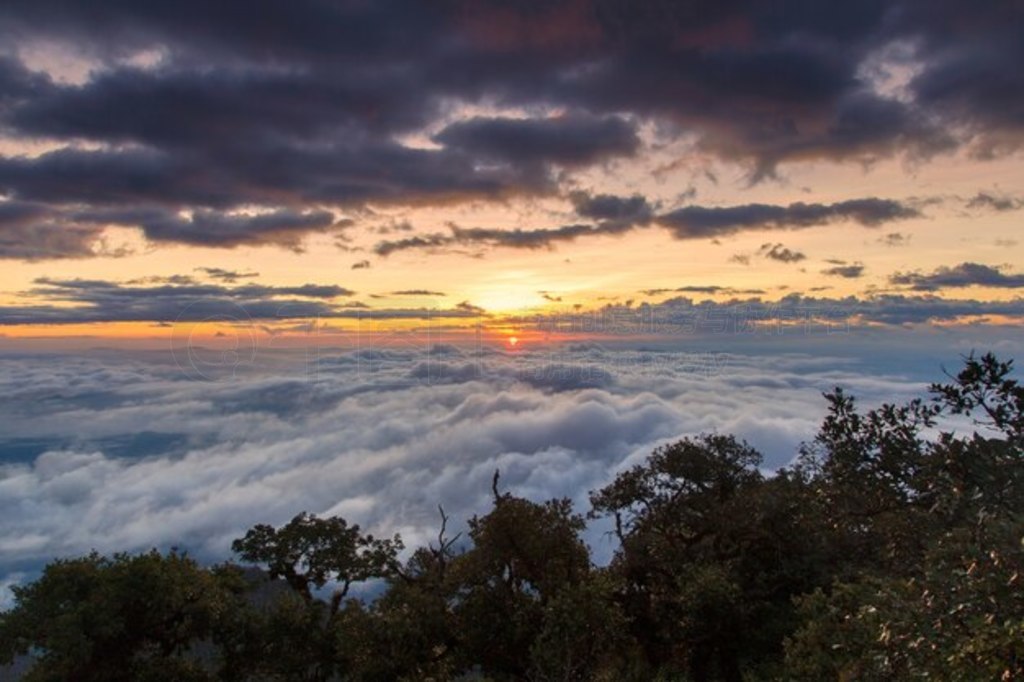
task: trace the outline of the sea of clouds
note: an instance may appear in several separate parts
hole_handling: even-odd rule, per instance
[[[656,445],[701,432],[734,433],[762,451],[766,472],[791,462],[801,442],[812,438],[826,409],[822,392],[841,385],[870,405],[922,395],[928,381],[942,379],[940,361],[955,369],[960,353],[985,343],[1019,351],[1019,342],[942,334],[849,334],[831,337],[590,342],[526,343],[513,350],[499,344],[384,344],[374,347],[224,350],[196,348],[159,351],[98,350],[76,353],[7,353],[0,356],[0,586],[25,580],[52,558],[86,553],[180,547],[207,562],[228,559],[230,542],[256,523],[282,524],[300,511],[343,516],[376,533],[400,532],[410,547],[436,536],[439,503],[458,524],[489,507],[492,475],[499,468],[502,489],[536,500],[567,495],[585,512],[588,494],[645,457]],[[608,559],[612,547],[599,524],[588,533],[598,562]]]

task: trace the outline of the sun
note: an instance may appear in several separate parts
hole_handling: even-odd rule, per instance
[[[515,336],[510,336],[508,339],[508,345],[512,348],[518,347],[517,346],[520,340]]]

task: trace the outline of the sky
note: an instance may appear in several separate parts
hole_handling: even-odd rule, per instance
[[[613,305],[656,305],[675,298],[714,302],[854,299],[917,312],[876,324],[1020,319],[1022,175],[1020,149],[1024,120],[1020,2],[868,1],[841,7],[812,2],[627,2],[623,0],[246,3],[244,10],[202,2],[13,2],[0,7],[0,323],[6,347],[91,344],[94,337],[131,341],[171,338],[176,322],[189,326],[189,335],[216,337],[226,319],[259,319],[262,337],[317,319],[339,331],[369,319],[388,329],[407,328],[426,314],[456,326],[481,312],[491,324],[512,314],[561,315]],[[954,312],[936,314],[936,302],[963,301]],[[218,307],[225,320],[196,329]]]
[[[484,503],[496,465],[526,494],[567,494],[585,506],[586,492],[663,440],[708,430],[736,431],[764,450],[768,469],[786,464],[823,414],[822,391],[841,383],[874,400],[916,394],[971,349],[1019,353],[1024,289],[1024,8],[1018,0],[709,1],[557,0],[257,0],[252,2],[7,0],[0,5],[0,482],[0,582],[26,575],[55,554],[184,544],[207,558],[224,557],[232,534],[257,521],[281,522],[299,511],[346,513],[368,524],[425,537],[438,501],[468,514]]]

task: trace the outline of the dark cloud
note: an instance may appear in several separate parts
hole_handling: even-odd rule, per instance
[[[450,234],[436,233],[415,236],[399,240],[381,241],[373,249],[378,255],[385,256],[398,251],[413,249],[431,249],[460,244],[482,244],[501,247],[528,249],[549,248],[560,242],[571,242],[583,237],[607,235],[620,235],[652,223],[665,227],[677,239],[706,238],[734,234],[742,231],[773,229],[798,230],[845,220],[856,222],[867,227],[875,227],[885,223],[920,216],[916,209],[897,201],[872,198],[850,200],[833,204],[811,204],[797,203],[786,206],[755,204],[721,207],[690,206],[652,217],[647,214],[648,205],[637,197],[626,199],[605,195],[594,198],[586,197],[577,198],[578,204],[596,216],[610,216],[595,224],[571,224],[553,228],[520,229],[468,228],[450,225]],[[778,245],[778,249],[769,248],[761,255],[778,260],[785,258],[800,260],[804,255]],[[616,213],[621,213],[623,218],[612,218]]]
[[[0,106],[5,107],[14,105],[27,100],[45,90],[53,85],[47,77],[29,72],[19,60],[9,55],[0,55]]]
[[[636,226],[631,223],[606,221],[597,225],[581,224],[573,224],[552,228],[522,229],[505,229],[474,227],[466,228],[455,225],[450,225],[450,234],[436,233],[411,237],[405,239],[379,242],[374,248],[376,254],[386,256],[398,251],[413,249],[435,248],[463,244],[482,244],[490,246],[523,249],[539,249],[550,248],[559,242],[571,242],[582,237],[605,235],[619,235],[631,231]]]
[[[981,8],[970,3],[945,0],[939,3],[907,2],[894,30],[915,30],[919,41],[914,57],[923,67],[910,81],[908,89],[916,104],[924,111],[935,112],[950,126],[955,126],[969,136],[970,149],[976,156],[984,158],[1001,155],[1019,148],[1024,138],[1022,131],[1024,104],[1024,74],[1018,66],[1024,63],[1024,47],[1021,43],[1019,29],[1024,13],[1019,3],[1006,0],[987,3]]]
[[[113,282],[98,280],[39,278],[34,281],[40,287],[32,291],[53,298],[74,301],[92,300],[93,296],[106,295],[128,299],[154,297],[162,295],[187,296],[197,297],[205,295],[239,298],[256,298],[274,296],[291,296],[327,299],[354,295],[352,291],[336,285],[321,285],[309,284],[298,286],[247,285],[232,287],[209,284],[191,284],[180,286],[152,287],[129,287]],[[168,278],[161,280],[167,282]],[[169,280],[173,282],[182,280]]]
[[[474,118],[452,124],[434,136],[434,140],[450,148],[471,154],[482,159],[528,166],[546,163],[569,165],[589,164],[611,156],[632,155],[640,145],[632,125],[618,117],[597,118],[569,115],[542,119]]]
[[[992,302],[967,299],[955,300],[926,297],[881,296],[858,304],[851,303],[847,306],[852,309],[859,309],[859,313],[864,319],[884,324],[899,325],[932,323],[991,316],[1006,316],[1019,320],[1024,319],[1024,301]]]
[[[907,244],[911,239],[910,235],[898,232],[892,232],[887,234],[877,240],[881,243],[887,246],[894,247],[903,246]]]
[[[375,245],[374,252],[378,255],[383,256],[387,256],[395,252],[412,249],[431,248],[435,248],[451,244],[453,240],[451,236],[439,233],[425,235],[419,235],[399,240],[390,240],[382,241]]]
[[[642,290],[641,293],[650,296],[661,295],[669,293],[721,294],[732,295],[759,295],[767,293],[762,289],[739,289],[714,285],[701,286],[697,285],[692,285],[673,288],[659,288]]]
[[[392,291],[390,295],[399,296],[417,296],[440,297],[446,296],[445,293],[436,291],[421,289],[413,289],[409,290]]]
[[[236,287],[230,290],[233,295],[245,297],[260,297],[268,295],[281,296],[294,296],[306,298],[322,298],[327,299],[352,296],[355,292],[336,285],[321,285],[307,284],[300,286],[272,286],[250,285]]]
[[[350,269],[356,270],[357,269],[367,269],[371,267],[370,261],[363,259],[365,260],[358,261],[352,264]]]
[[[693,140],[698,151],[748,165],[752,181],[773,175],[780,163],[822,159],[867,162],[900,155],[916,160],[963,147],[984,158],[1012,152],[1024,141],[1024,48],[1018,37],[1023,13],[1017,1],[877,0],[828,6],[794,0],[758,5],[734,0],[638,3],[622,0],[510,3],[502,1],[256,2],[242,11],[196,0],[92,3],[88,8],[70,0],[9,0],[0,7],[0,38],[13,56],[26,46],[55,45],[93,61],[83,83],[63,83],[29,71],[14,56],[0,57],[0,129],[11,139],[46,139],[58,148],[36,157],[0,157],[0,189],[10,200],[45,203],[54,210],[151,212],[144,232],[150,240],[222,245],[269,243],[295,248],[302,234],[330,227],[310,217],[321,208],[359,209],[369,205],[440,203],[563,191],[552,166],[581,167],[639,151],[638,125],[649,122]],[[682,237],[725,234],[754,225],[803,226],[847,218],[870,225],[878,208],[835,207],[815,217],[814,204],[782,215],[755,210],[683,208],[662,220]],[[44,220],[4,231],[1,255],[30,258],[90,255],[99,224]],[[579,215],[597,221],[646,221],[639,204],[616,219],[612,204],[597,202]],[[280,212],[276,224],[228,218],[252,204]],[[900,69],[912,75],[896,97],[880,86],[879,74]],[[401,144],[406,133],[435,136],[439,149]],[[475,112],[483,105],[493,116],[459,120],[460,106]]]
[[[768,242],[763,244],[755,251],[751,253],[738,253],[730,256],[729,261],[743,265],[749,266],[754,258],[765,258],[779,262],[786,263],[792,263],[799,262],[806,259],[806,254],[786,247],[781,243],[776,243]]]
[[[556,228],[520,229],[507,230],[487,228],[465,228],[452,226],[452,240],[461,243],[482,243],[495,246],[530,249],[548,248],[559,242],[570,242],[582,237],[590,236],[623,234],[633,229],[634,225],[628,223],[606,222],[598,225],[578,224],[565,225]]]
[[[402,220],[392,219],[384,224],[371,228],[374,233],[385,235],[394,233],[409,232],[414,230],[413,224],[406,220]]]
[[[845,278],[850,279],[854,279],[862,277],[866,267],[861,263],[854,263],[852,264],[837,264],[832,267],[822,270],[820,274]]]
[[[91,139],[142,144],[152,147],[188,149],[203,152],[232,150],[244,142],[284,135],[310,137],[344,131],[356,123],[384,131],[399,130],[423,123],[431,111],[415,111],[417,91],[387,89],[388,81],[348,72],[333,78],[316,69],[270,68],[253,64],[240,70],[226,63],[219,68],[191,68],[151,70],[124,68],[103,71],[93,77],[87,87],[49,87],[12,109],[8,119],[13,127],[27,134],[59,138],[77,135]],[[381,115],[370,120],[361,114],[368,107],[375,107]]]
[[[15,201],[0,201],[0,259],[16,259],[32,261],[45,259],[87,257],[96,255],[101,244],[102,228],[96,226],[63,224],[57,213],[42,203]]]
[[[1024,288],[1024,274],[1004,274],[999,268],[971,262],[965,262],[952,267],[940,267],[930,273],[909,272],[905,273],[896,273],[890,276],[889,280],[893,285],[906,286],[918,291],[933,291],[945,288],[958,288],[976,286],[1000,288]]]
[[[69,0],[51,0],[38,4],[17,0],[5,5],[2,26],[7,37],[29,34],[73,41],[95,53],[108,56],[129,54],[141,48],[162,44],[186,57],[196,56],[217,57],[234,56],[251,61],[267,60],[288,63],[322,57],[331,62],[361,54],[373,64],[397,56],[409,58],[421,52],[431,36],[427,29],[438,29],[435,11],[421,11],[415,2],[384,2],[370,6],[359,3],[335,3],[328,6],[307,0],[293,3],[261,2],[243,15],[227,7],[212,6],[198,0],[187,0],[180,4],[147,3],[143,5],[117,0],[86,10]]]
[[[37,238],[47,235],[47,227],[66,232],[68,241],[77,234],[80,238],[77,244],[68,244],[62,250],[55,247],[37,257],[54,258],[81,255],[74,247],[93,255],[103,228],[109,225],[140,228],[150,240],[229,248],[245,244],[274,244],[299,249],[302,238],[308,233],[342,229],[351,224],[346,220],[336,220],[331,212],[322,210],[301,211],[283,208],[255,213],[230,213],[201,209],[185,216],[160,208],[139,207],[119,209],[40,209],[36,216],[44,216],[49,223],[31,224],[29,218],[22,217],[19,227]],[[4,231],[3,218],[0,214],[0,232]],[[0,213],[5,205],[20,202],[4,202],[0,207]],[[215,268],[207,273],[216,279]],[[39,203],[26,204],[39,207]]]
[[[198,284],[187,280],[182,284],[159,284],[155,286],[139,286],[99,280],[41,278],[35,281],[36,285],[29,293],[36,304],[0,306],[0,324],[57,324],[130,321],[165,322],[191,322],[211,320],[245,325],[255,320],[284,320],[302,318],[420,319],[474,317],[486,313],[481,309],[464,303],[450,309],[403,308],[397,309],[372,309],[359,302],[335,301],[354,295],[352,291],[336,285],[269,286],[253,284],[229,287],[217,284]]]
[[[786,248],[782,243],[766,243],[761,246],[758,252],[763,257],[783,263],[792,263],[801,261],[807,259],[804,253]]]
[[[459,310],[472,315],[481,315],[486,314],[486,311],[482,308],[473,304],[468,301],[463,301],[455,305],[455,309]]]
[[[139,202],[211,205],[233,204],[235,194],[228,185],[219,185],[211,178],[215,168],[203,169],[169,153],[151,149],[130,148],[116,151],[100,149],[85,150],[66,147],[34,157],[0,157],[0,188],[22,199],[50,202],[54,204],[111,204],[136,208]]]
[[[184,285],[193,285],[197,284],[197,280],[193,277],[188,275],[171,275],[167,276],[149,276],[128,280],[124,283],[133,285],[142,284],[161,284]],[[49,280],[37,280],[36,283],[46,282]]]
[[[486,311],[480,308],[468,308],[464,306],[458,305],[453,308],[398,308],[388,309],[370,308],[360,305],[342,305],[325,317],[373,320],[400,320],[404,319],[419,320],[427,320],[453,318],[474,318],[486,315]],[[345,308],[362,308],[356,311],[340,310]]]
[[[266,204],[269,199],[292,205],[321,204],[361,206],[369,202],[387,203],[448,202],[464,199],[499,198],[517,192],[549,190],[552,182],[546,175],[508,166],[478,166],[470,155],[405,147],[391,141],[375,141],[356,136],[351,140],[293,147],[275,138],[259,146],[250,144],[233,151],[222,164],[202,153],[131,147],[118,151],[65,148],[35,157],[0,157],[0,189],[21,199],[60,204],[87,204],[97,208],[91,215],[101,214],[147,216],[152,223],[152,238],[195,240],[202,242],[208,237],[177,217],[148,207],[169,205],[203,215],[208,211]],[[325,227],[316,221],[308,225],[297,219],[287,220],[286,230],[316,230]],[[258,220],[254,225],[258,234],[271,227]],[[294,215],[311,215],[298,209],[280,209]]]
[[[617,223],[638,224],[645,224],[652,218],[654,207],[641,195],[634,195],[627,197],[605,194],[594,195],[584,192],[574,192],[569,196],[576,212],[580,217],[597,221],[608,221]]]
[[[999,212],[1005,212],[1017,210],[1024,208],[1024,200],[1012,197],[983,192],[979,192],[965,203],[968,209],[983,210],[989,210]]]
[[[793,230],[804,229],[840,221],[852,221],[867,227],[875,227],[888,222],[917,217],[921,214],[914,208],[895,200],[871,198],[849,200],[830,204],[809,204],[800,202],[787,205],[750,204],[727,207],[688,206],[657,217],[656,221],[669,229],[677,239],[709,238],[728,235],[747,230],[778,229]]]
[[[245,271],[245,272],[214,267],[201,267],[195,269],[204,273],[208,277],[229,283],[234,283],[241,279],[248,279],[258,277],[260,273],[253,271]]]
[[[23,227],[51,217],[52,211],[45,205],[31,202],[11,201],[1,201],[0,206],[0,229],[6,229],[16,227]]]
[[[334,215],[326,211],[299,212],[286,209],[282,209],[270,213],[253,215],[227,215],[205,211],[195,213],[188,219],[166,217],[142,223],[142,228],[148,238],[154,241],[169,241],[207,246],[223,246],[230,247],[245,243],[262,242],[276,243],[291,246],[297,246],[297,236],[314,231],[323,231],[335,225]]]
[[[805,332],[811,328],[823,331],[847,331],[861,321],[896,326],[949,321],[995,315],[1024,319],[1024,298],[1008,301],[982,301],[970,299],[950,299],[933,296],[878,295],[869,297],[819,298],[794,293],[775,301],[758,299],[736,300],[721,303],[708,300],[696,301],[686,297],[673,298],[639,311],[612,305],[600,312],[610,320],[627,319],[629,315],[641,320],[657,320],[657,330],[665,334],[728,334],[766,331],[774,333],[787,325]],[[603,322],[591,323],[599,328]]]
[[[465,300],[450,308],[369,308],[360,302],[332,302],[340,289],[328,286],[310,285],[299,287],[187,285],[132,286],[99,280],[63,280],[41,279],[30,293],[41,304],[0,306],[0,324],[58,324],[125,321],[161,323],[215,321],[244,326],[258,320],[323,319],[341,318],[374,320],[452,318],[477,318],[488,315],[486,310]],[[672,289],[644,289],[643,294],[702,294],[751,295],[756,297],[717,302],[677,296],[656,304],[611,303],[600,309],[569,314],[538,315],[519,323],[552,324],[556,328],[594,329],[613,334],[641,330],[669,334],[747,332],[768,324],[784,324],[814,321],[846,328],[852,319],[898,325],[997,315],[1024,319],[1024,299],[993,301],[941,298],[934,296],[881,295],[862,298],[816,298],[795,293],[774,302],[760,298],[764,290],[693,285]],[[987,286],[1024,287],[1023,275],[988,275]],[[620,324],[631,317],[637,320],[636,326]],[[919,283],[916,278],[895,283]]]

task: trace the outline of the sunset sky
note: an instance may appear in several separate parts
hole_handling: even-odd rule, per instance
[[[856,2],[840,7],[816,3],[436,2],[247,3],[243,12],[208,3],[6,2],[0,10],[0,327],[5,347],[32,347],[41,336],[69,347],[104,340],[166,340],[186,326],[191,337],[215,338],[240,320],[260,334],[304,334],[315,325],[332,330],[409,328],[421,323],[502,328],[507,316],[577,315],[611,306],[655,305],[681,298],[732,308],[745,300],[825,308],[837,305],[863,324],[960,324],[1017,321],[1023,312],[1020,225],[1024,116],[1019,3]]]
[[[376,531],[400,531],[410,547],[435,535],[438,503],[461,520],[487,506],[494,469],[510,489],[533,500],[565,495],[586,511],[587,494],[671,439],[705,432],[734,433],[764,452],[766,471],[784,466],[814,433],[825,410],[821,393],[841,384],[870,405],[917,395],[972,350],[1024,358],[1024,7],[1019,0],[704,1],[572,0],[258,0],[242,3],[182,0],[5,0],[0,3],[0,599],[56,555],[180,546],[206,561],[230,557],[230,541],[255,522],[282,523],[300,511],[344,515]],[[597,557],[610,551],[592,528]]]

